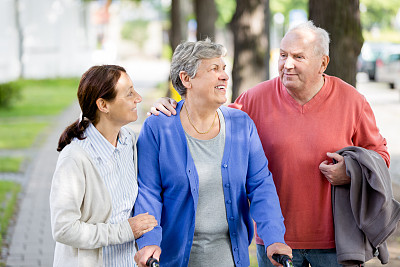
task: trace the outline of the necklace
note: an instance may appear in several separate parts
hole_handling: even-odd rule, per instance
[[[215,112],[214,120],[213,121],[210,127],[207,131],[203,132],[200,132],[195,126],[191,120],[187,109],[186,104],[184,104],[185,109],[187,114],[187,117],[191,125],[198,134],[206,134],[211,130],[214,125],[217,115],[217,112]]]

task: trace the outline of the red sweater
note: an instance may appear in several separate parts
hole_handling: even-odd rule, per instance
[[[241,95],[232,106],[242,109],[252,118],[256,125],[276,186],[286,226],[285,242],[294,249],[326,249],[335,247],[330,184],[319,170],[319,165],[323,160],[330,159],[326,156],[326,152],[333,152],[348,146],[357,146],[376,151],[381,155],[388,165],[390,159],[386,145],[386,141],[379,133],[372,110],[364,96],[357,92],[354,87],[335,77],[325,75],[325,83],[321,90],[309,102],[302,106],[291,97],[281,82],[279,77],[259,84]],[[263,244],[257,235],[256,240],[258,244]]]

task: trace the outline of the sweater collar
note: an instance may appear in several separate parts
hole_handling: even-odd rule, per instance
[[[281,81],[279,77],[278,78],[281,85],[281,92],[284,96],[291,104],[291,105],[301,113],[305,113],[313,109],[321,104],[327,98],[330,93],[331,89],[331,79],[329,75],[323,74],[325,80],[324,84],[317,94],[309,101],[305,104],[304,105],[300,105],[287,91],[287,90]]]

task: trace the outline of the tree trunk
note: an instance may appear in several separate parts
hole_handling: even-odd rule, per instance
[[[359,0],[309,0],[309,18],[318,26],[328,31],[331,37],[330,52],[330,62],[326,71],[327,74],[339,77],[348,83],[354,86],[356,85],[356,66],[357,58],[360,53],[363,42],[362,32],[360,20],[359,4]]]
[[[172,51],[174,51],[177,46],[181,43],[183,39],[181,13],[181,5],[180,0],[172,0],[171,4],[170,19],[171,23],[171,27],[169,33],[169,40]]]
[[[197,31],[196,35],[198,40],[203,40],[208,37],[215,42],[215,24],[217,17],[217,13],[216,6],[214,0],[195,0],[195,10],[197,25]]]
[[[232,72],[232,98],[233,102],[242,92],[269,78],[269,44],[268,40],[269,28],[269,0],[237,0],[236,12],[233,16],[230,26],[233,33],[234,45],[234,60]]]
[[[175,48],[186,38],[183,38],[183,24],[181,4],[181,0],[172,0],[171,4],[170,19],[171,23],[171,27],[169,31],[169,41],[171,48],[172,52],[174,52]],[[173,87],[169,76],[168,79],[168,88],[166,91],[166,95],[167,97],[171,97],[176,99],[180,97],[179,96],[176,91]]]

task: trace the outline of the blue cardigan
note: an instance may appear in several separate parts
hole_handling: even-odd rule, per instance
[[[195,216],[198,200],[198,176],[193,159],[189,150],[179,114],[184,101],[179,101],[177,108],[177,115],[168,117],[163,114],[146,118],[138,139],[138,173],[139,193],[135,205],[135,215],[147,212],[155,216],[160,225],[137,240],[139,249],[149,245],[157,245],[161,247],[162,251],[160,259],[161,266],[171,266],[176,267],[187,266],[193,240],[195,225]],[[225,118],[226,132],[224,153],[221,165],[222,180],[226,211],[232,250],[236,266],[250,266],[248,249],[254,234],[252,218],[257,224],[257,231],[266,246],[276,242],[284,243],[284,237],[285,229],[279,201],[265,155],[254,124],[247,114],[239,110],[221,106],[220,108]]]

